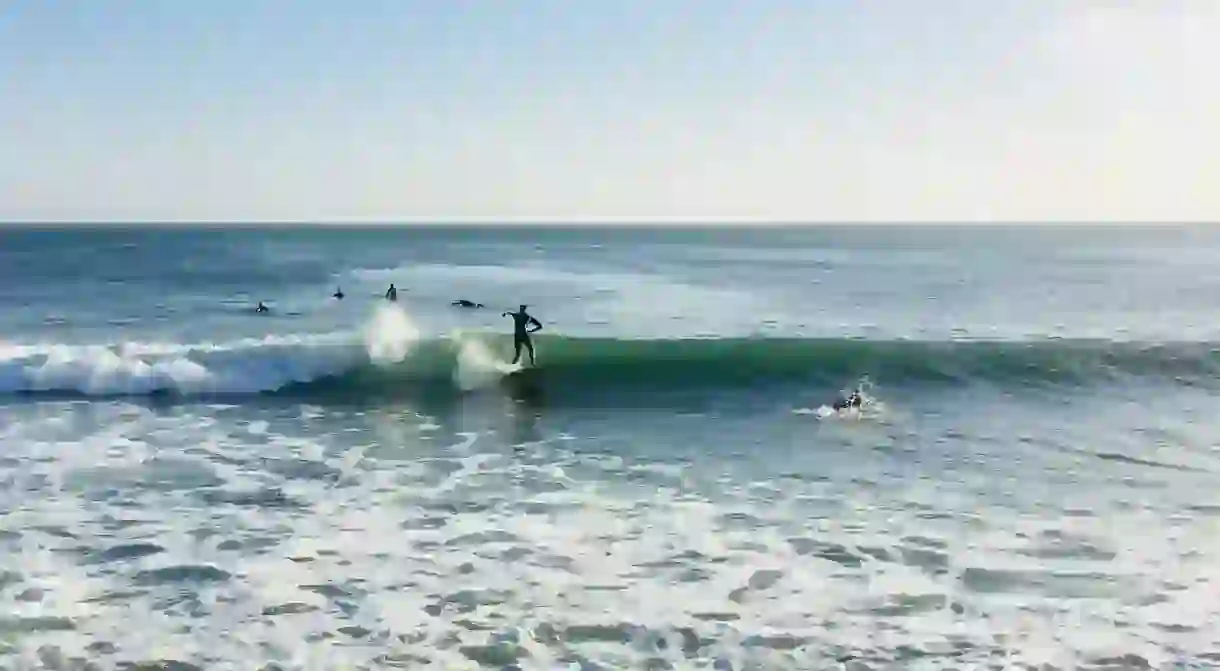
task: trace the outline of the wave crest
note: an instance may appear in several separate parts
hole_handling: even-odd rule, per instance
[[[406,312],[395,305],[376,307],[368,323],[357,333],[314,335],[276,336],[225,343],[180,344],[176,343],[126,343],[114,345],[75,346],[59,344],[40,346],[0,346],[0,393],[60,392],[95,396],[118,395],[146,395],[164,393],[188,395],[258,394],[339,376],[367,367],[383,367],[405,363],[422,337]]]
[[[1211,343],[1138,344],[1103,341],[945,342],[742,338],[731,339],[624,340],[547,335],[534,338],[541,370],[528,376],[506,378],[526,384],[543,380],[548,391],[570,393],[630,388],[634,390],[742,386],[755,387],[794,381],[839,386],[865,376],[883,386],[988,384],[1003,387],[1043,384],[1068,385],[1104,384],[1131,377],[1206,383],[1220,374],[1220,350]],[[0,347],[0,393],[46,392],[91,395],[183,394],[198,395],[333,392],[349,397],[423,389],[428,393],[460,393],[493,386],[522,367],[504,361],[511,353],[511,336],[457,333],[445,338],[424,339],[405,311],[396,306],[382,306],[359,333],[269,338],[224,344],[181,345],[131,344],[107,347]]]

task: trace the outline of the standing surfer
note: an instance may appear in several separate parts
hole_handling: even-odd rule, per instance
[[[535,352],[529,334],[541,330],[542,324],[526,312],[527,305],[521,304],[518,312],[503,312],[502,316],[512,316],[514,323],[514,343],[515,353],[512,363],[516,364],[520,357],[523,344],[528,350],[531,366],[535,365]],[[529,330],[530,325],[535,327]]]
[[[397,300],[397,290],[393,283],[391,283],[385,295],[385,299],[393,302]]]

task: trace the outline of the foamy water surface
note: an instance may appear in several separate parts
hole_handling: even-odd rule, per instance
[[[637,370],[671,365],[665,384],[599,387],[593,378],[539,378],[583,392],[546,395],[504,385],[506,352],[486,334],[506,326],[498,311],[527,301],[552,332],[571,338],[781,335],[788,337],[982,337],[992,326],[1012,337],[1055,336],[1191,342],[1206,350],[1205,296],[1211,285],[1192,237],[1179,258],[1192,271],[1179,276],[1134,243],[1084,241],[913,242],[904,252],[893,240],[776,233],[751,246],[734,232],[700,237],[437,233],[387,246],[383,239],[250,231],[228,267],[224,237],[143,238],[135,232],[98,248],[96,277],[116,272],[112,302],[122,324],[46,278],[0,277],[5,333],[0,365],[0,668],[118,668],[775,669],[1213,668],[1220,665],[1220,493],[1216,390],[1209,385],[1076,350],[1048,350],[1040,366],[1103,367],[1108,374],[1028,378],[949,352],[923,377],[873,377],[862,414],[818,410],[860,376],[814,386],[797,377],[761,377],[725,384],[655,358]],[[276,313],[264,319],[250,315],[238,269],[259,253],[258,289],[276,293]],[[73,238],[7,239],[3,253],[46,258]],[[400,375],[428,369],[430,384],[401,393]],[[487,302],[495,310],[460,312],[447,304],[459,296]],[[403,291],[397,307],[377,299],[389,280]],[[140,308],[140,287],[160,286],[156,304]],[[186,259],[212,259],[206,273],[184,269]],[[341,306],[325,298],[337,283],[350,295]],[[746,368],[755,348],[724,364]],[[643,351],[624,347],[602,354],[609,359]]]

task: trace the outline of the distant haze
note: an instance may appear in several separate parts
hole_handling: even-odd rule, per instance
[[[206,2],[11,0],[0,6],[0,221],[496,220],[965,221],[1220,221],[1220,3],[1203,0],[1130,3],[993,0],[834,2],[827,0],[667,0],[656,2],[325,0],[210,0]]]

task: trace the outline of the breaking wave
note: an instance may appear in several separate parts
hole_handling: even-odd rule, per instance
[[[536,337],[540,370],[530,375],[505,377],[521,368],[510,364],[511,338],[500,334],[457,333],[446,337],[424,338],[406,313],[394,306],[379,308],[366,328],[357,333],[276,337],[219,344],[128,344],[87,347],[57,345],[0,347],[0,394],[52,393],[97,396],[165,394],[191,396],[321,392],[370,395],[415,389],[441,393],[467,392],[509,380],[544,382],[548,391],[630,388],[641,390],[726,386],[762,386],[789,381],[839,385],[866,376],[884,386],[990,384],[995,386],[1108,384],[1133,377],[1204,383],[1220,374],[1220,343],[1139,344],[1089,340],[1001,341],[927,341],[767,338],[633,340],[550,336]]]

